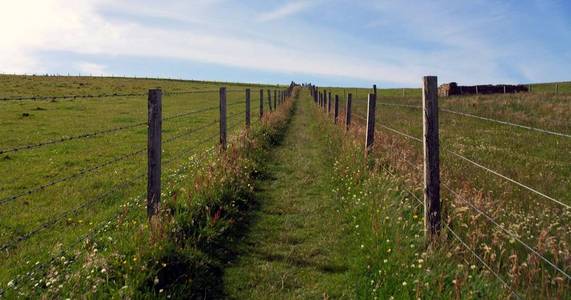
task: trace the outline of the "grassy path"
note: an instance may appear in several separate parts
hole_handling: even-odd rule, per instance
[[[352,298],[354,288],[349,276],[346,250],[348,246],[343,234],[345,226],[337,213],[337,204],[331,196],[330,186],[331,162],[325,137],[312,119],[312,112],[310,101],[303,99],[299,103],[288,132],[281,146],[276,149],[270,162],[269,171],[272,178],[261,183],[262,189],[259,193],[260,207],[254,214],[250,231],[240,245],[238,260],[227,268],[224,280],[226,296],[231,299],[297,299]]]

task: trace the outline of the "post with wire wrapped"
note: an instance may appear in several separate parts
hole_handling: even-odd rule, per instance
[[[438,117],[438,92],[437,77],[433,76],[427,76],[423,78],[423,122],[424,166],[424,183],[425,233],[427,240],[433,241],[440,231],[441,227],[440,180],[439,155],[439,140]]]
[[[159,213],[159,209],[161,193],[161,143],[162,121],[162,93],[161,89],[151,89],[148,93],[148,140],[147,151],[148,155],[147,200],[147,214],[150,221],[151,219]]]
[[[227,144],[227,130],[226,109],[227,111],[226,102],[226,88],[221,86],[220,91],[220,102],[219,106],[220,110],[220,116],[219,120],[220,128],[220,146],[222,151],[226,150]]]
[[[247,129],[251,128],[250,127],[251,120],[250,119],[251,115],[250,110],[251,105],[250,104],[250,99],[251,93],[250,89],[246,89],[245,92],[246,101],[245,114],[245,124]]]

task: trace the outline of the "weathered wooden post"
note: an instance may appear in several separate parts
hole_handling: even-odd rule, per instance
[[[507,89],[506,85],[503,85],[503,93],[506,94],[507,94]]]
[[[350,92],[347,96],[346,107],[346,114],[345,119],[346,131],[348,131],[350,127],[351,122],[352,106],[352,95]]]
[[[334,123],[337,124],[339,115],[339,96],[337,95],[335,95],[334,113]]]
[[[423,133],[424,155],[424,187],[425,227],[425,232],[427,240],[432,240],[437,236],[440,231],[441,225],[440,195],[440,179],[439,156],[439,140],[438,117],[438,108],[437,77],[433,76],[428,76],[423,78]]]
[[[277,90],[274,90],[274,107],[273,105],[274,110],[277,110]]]
[[[149,220],[150,220],[159,213],[160,200],[161,196],[161,150],[162,120],[162,91],[159,89],[151,89],[148,93],[148,162],[147,195],[147,213]]]
[[[374,93],[368,95],[367,121],[366,132],[365,151],[365,155],[368,156],[372,150],[374,142],[375,134],[375,123],[376,101],[376,96]]]
[[[477,96],[479,94],[479,90],[478,85],[475,86],[476,94]]]
[[[375,83],[373,86],[373,92],[375,95],[376,97],[377,93],[377,86]]]
[[[325,112],[326,108],[327,94],[327,92],[325,89],[323,92],[323,98],[322,108]]]
[[[221,86],[220,91],[220,101],[219,105],[220,117],[219,121],[220,129],[220,145],[222,150],[226,150],[227,144],[227,133],[226,112],[226,88]]]
[[[268,88],[267,92],[268,96],[268,107],[270,112],[273,111],[272,107],[271,92]]]
[[[251,118],[250,120],[251,115],[250,110],[250,99],[251,93],[250,89],[246,89],[245,91],[246,101],[246,111],[245,120],[246,128],[248,129],[250,128]]]
[[[555,94],[559,94],[559,84],[556,83],[555,88]]]
[[[328,97],[327,112],[329,114],[331,113],[332,99],[332,93],[330,92],[328,92]]]
[[[260,100],[259,107],[259,118],[262,119],[264,111],[263,101],[264,95],[264,90],[262,89],[260,89],[260,97],[259,102]]]

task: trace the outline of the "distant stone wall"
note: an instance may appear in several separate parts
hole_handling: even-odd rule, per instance
[[[524,85],[488,85],[466,86],[460,86],[453,82],[452,83],[444,84],[439,87],[439,96],[445,97],[455,95],[465,95],[488,94],[494,94],[513,93],[528,92],[528,86]]]

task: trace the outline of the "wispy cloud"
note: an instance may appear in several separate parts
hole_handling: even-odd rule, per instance
[[[314,4],[309,1],[292,1],[274,10],[269,12],[265,12],[258,15],[258,21],[263,22],[268,22],[273,21],[294,15],[307,9]]]
[[[277,74],[324,79],[323,85],[332,78],[350,79],[354,82],[417,86],[422,75],[438,74],[442,81],[477,82],[565,80],[568,75],[571,39],[565,30],[571,26],[563,8],[556,13],[550,10],[535,18],[525,12],[532,9],[509,2],[499,4],[491,0],[483,0],[467,3],[450,0],[436,0],[427,4],[417,0],[415,5],[389,0],[364,0],[356,4],[347,0],[294,0],[270,11],[266,0],[245,0],[241,2],[218,0],[167,0],[159,2],[151,0],[86,0],[71,2],[64,0],[21,0],[7,2],[4,18],[0,18],[0,26],[3,38],[0,42],[0,72],[51,73],[57,61],[58,70],[122,74],[125,64],[143,65],[142,72],[170,73],[173,69],[156,61],[201,62],[222,70],[221,66]],[[303,12],[321,3],[326,4],[309,17]],[[117,66],[103,58],[124,58],[125,63]],[[47,61],[40,56],[45,52],[62,54]],[[480,11],[494,6],[494,13],[474,15],[472,11]],[[178,74],[200,78],[200,72]],[[220,81],[226,79],[224,71],[218,71]],[[269,82],[274,79],[260,76],[261,80]],[[291,17],[287,22],[270,22]],[[38,9],[29,11],[31,5]]]

